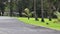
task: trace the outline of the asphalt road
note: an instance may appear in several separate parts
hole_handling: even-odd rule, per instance
[[[30,24],[24,24],[23,22],[19,21],[15,18],[14,17],[10,17],[0,16],[0,34],[60,34],[60,31],[54,30],[51,29],[38,26],[28,25]]]

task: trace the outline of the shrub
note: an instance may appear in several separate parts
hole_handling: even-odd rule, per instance
[[[60,14],[57,10],[54,14],[57,16],[57,21],[55,22],[60,22]]]
[[[24,12],[21,14],[27,16],[28,18],[29,19],[32,15],[33,12],[29,12],[31,11],[27,8],[25,8]]]

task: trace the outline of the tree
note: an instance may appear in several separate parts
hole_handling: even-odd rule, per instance
[[[17,0],[17,7],[19,14],[20,17],[22,17],[23,5],[22,6],[23,2],[22,1],[24,0]]]
[[[49,11],[48,14],[49,21],[53,20],[51,18],[52,11],[51,6],[52,8],[52,3],[50,3],[50,0],[49,0],[48,4],[49,2],[48,6],[49,4],[48,11]]]
[[[34,0],[34,8],[35,20],[38,21],[38,18],[36,12],[36,0]]]
[[[44,22],[44,16],[43,13],[44,15],[43,4],[43,0],[41,0],[41,14],[42,18],[41,21]]]
[[[34,17],[35,15],[35,20],[38,20],[38,17],[42,17],[42,21],[44,21],[44,18],[48,16],[44,14],[48,13],[47,14],[49,15],[49,19],[51,22],[52,19],[50,18],[55,17],[51,14],[55,12],[55,11],[59,11],[60,13],[60,0],[10,0],[9,1],[12,1],[10,3],[8,2],[7,3],[8,8],[10,8],[10,15],[11,17],[13,13],[13,9],[14,11],[16,8],[16,12],[18,12],[20,17],[21,15],[22,17],[22,13],[25,8],[29,8],[31,12],[34,11],[35,12]],[[6,2],[4,1],[8,1],[9,0],[4,0],[0,0],[0,2],[1,3],[1,1]],[[0,4],[0,6],[2,5]],[[9,6],[8,7],[8,5],[9,5]]]
[[[34,12],[30,12],[30,11],[27,7],[22,14],[28,17],[28,21],[29,20],[33,13]]]
[[[54,12],[54,13],[57,17],[57,21],[56,19],[55,23],[60,23],[60,14],[58,11]]]
[[[52,15],[54,11],[52,10],[55,10],[55,6],[54,5],[56,1],[54,0],[45,0],[44,3],[45,1],[44,5],[44,9],[48,10],[47,11],[47,15],[48,13],[47,17],[49,18],[49,21],[52,21],[51,17],[52,19]]]
[[[5,7],[4,1],[0,0],[0,8],[1,12],[0,10],[0,15],[3,16],[4,15],[4,11]]]
[[[52,16],[53,10],[57,10],[56,9],[54,4],[56,4],[56,0],[48,0],[49,5],[48,3],[49,7],[48,12],[49,10],[48,14],[49,12],[48,16],[49,14],[49,21],[52,21],[51,17],[52,19]]]
[[[13,1],[14,0],[10,0],[10,16],[12,16],[13,12],[13,3],[12,5]]]

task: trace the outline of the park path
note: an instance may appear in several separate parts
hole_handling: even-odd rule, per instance
[[[22,22],[17,20],[16,17],[12,17],[0,16],[0,34],[60,34],[60,31],[50,29],[42,27],[30,25],[29,24],[25,24]]]

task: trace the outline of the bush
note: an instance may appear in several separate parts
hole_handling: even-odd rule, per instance
[[[27,8],[25,8],[24,12],[21,14],[24,15],[28,17],[28,19],[32,16],[33,12],[29,12],[31,11]]]
[[[59,23],[60,21],[60,14],[57,10],[54,14],[58,17],[57,18],[56,22]]]

